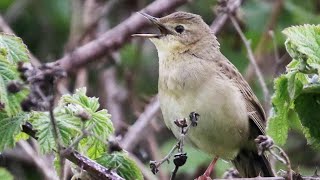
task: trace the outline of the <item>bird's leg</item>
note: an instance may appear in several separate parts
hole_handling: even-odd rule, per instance
[[[219,158],[217,155],[211,162],[206,170],[204,174],[204,176],[210,177],[211,174],[214,168],[216,163]]]
[[[216,163],[219,158],[217,155],[211,162],[206,170],[204,174],[198,177],[197,180],[204,180],[211,179],[210,176],[214,168]]]

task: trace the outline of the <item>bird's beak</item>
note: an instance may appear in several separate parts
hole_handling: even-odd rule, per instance
[[[171,33],[171,31],[162,24],[159,20],[159,18],[157,18],[142,12],[137,12],[146,18],[155,25],[156,25],[159,30],[160,30],[160,34],[134,34],[131,36],[136,37],[154,38],[159,38],[166,35]]]

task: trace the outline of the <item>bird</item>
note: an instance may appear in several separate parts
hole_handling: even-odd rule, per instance
[[[179,11],[160,18],[157,18],[142,12],[139,12],[157,27],[160,32],[152,34],[135,34],[132,36],[147,38],[154,44],[157,50],[159,62],[159,68],[158,91],[161,111],[166,125],[178,139],[180,136],[179,126],[178,128],[173,121],[182,117],[187,117],[190,112],[196,112],[201,116],[196,128],[191,128],[186,136],[187,141],[196,148],[214,157],[203,177],[209,177],[218,158],[221,158],[232,162],[238,171],[241,177],[255,177],[259,176],[272,177],[274,173],[270,165],[268,158],[264,155],[259,155],[254,140],[257,136],[266,134],[266,125],[267,119],[263,108],[258,99],[246,81],[237,69],[220,51],[220,44],[208,25],[205,23],[200,15]]]

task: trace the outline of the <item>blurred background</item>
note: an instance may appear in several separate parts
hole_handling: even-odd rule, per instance
[[[135,123],[148,105],[153,102],[153,98],[157,93],[158,66],[156,49],[148,40],[138,39],[132,39],[117,50],[111,50],[103,57],[83,67],[74,69],[70,72],[68,77],[59,83],[59,90],[61,94],[71,92],[80,87],[87,86],[89,96],[95,96],[100,98],[101,108],[107,108],[112,116],[117,135],[130,142],[126,144],[127,149],[148,169],[149,160],[162,159],[176,142],[172,134],[165,126],[162,120],[161,112],[157,110],[143,126],[138,127]],[[0,0],[1,24],[0,31],[4,31],[2,22],[6,22],[9,26],[24,42],[28,47],[30,51],[41,63],[52,62],[102,34],[118,24],[153,1],[149,0]],[[310,24],[317,24],[320,20],[320,0],[244,0],[235,14],[246,37],[251,40],[251,45],[258,64],[261,69],[271,94],[273,93],[273,79],[285,70],[285,65],[291,60],[284,47],[285,38],[281,31],[285,28],[293,25]],[[249,62],[245,46],[231,23],[228,19],[217,33],[223,54],[240,70],[265,106],[267,114],[270,110],[270,102],[264,101],[263,94],[252,67]],[[300,130],[296,127],[291,127],[289,137],[284,147],[290,158],[294,170],[306,175],[312,175],[320,162],[320,153],[315,148],[308,146],[306,141]],[[8,168],[17,179],[41,179],[41,174],[35,172],[33,163],[19,153],[19,146],[14,149],[4,153],[5,161],[0,161],[0,165]],[[187,146],[188,162],[179,170],[178,179],[191,179],[203,173],[210,161],[211,157]],[[186,11],[198,14],[210,25],[216,17],[217,0],[193,0],[179,7],[178,10]],[[158,179],[168,179],[174,166],[171,162],[163,166],[157,175]],[[215,170],[215,177],[221,177],[225,170],[233,166],[228,162],[220,160]],[[146,26],[141,32],[152,32],[154,28]],[[137,130],[130,134],[132,140],[128,140],[127,132],[133,129]],[[276,163],[277,170],[284,167]],[[171,13],[166,11],[163,15]],[[289,119],[294,120],[296,116]]]

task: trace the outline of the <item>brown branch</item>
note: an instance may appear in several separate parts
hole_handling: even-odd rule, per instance
[[[145,109],[145,110],[139,117],[136,121],[130,128],[123,139],[122,143],[121,144],[123,149],[128,150],[126,151],[131,151],[139,141],[139,140],[143,138],[144,137],[140,135],[143,130],[145,130],[146,127],[152,119],[154,119],[157,113],[159,112],[160,108],[160,103],[158,99],[158,97],[156,97]]]
[[[121,177],[116,173],[109,169],[104,167],[92,160],[83,155],[76,151],[75,150],[65,149],[62,153],[65,158],[77,165],[81,168],[87,171],[91,176],[101,180],[123,180],[123,178]],[[23,125],[22,131],[26,133],[35,139],[39,139],[35,136],[36,132],[32,129],[32,125],[30,123],[26,123],[28,124]]]
[[[267,43],[268,44],[270,40],[270,38],[269,31],[274,29],[276,25],[278,19],[282,9],[283,8],[284,0],[277,0],[273,2],[273,4],[272,11],[270,15],[264,31],[259,41],[255,51],[254,54],[256,58],[257,62],[258,65],[263,63],[263,60],[262,55],[266,48],[265,48]],[[253,78],[254,73],[254,69],[253,65],[249,64],[246,71],[245,76],[246,79],[249,83]]]
[[[66,71],[70,71],[74,68],[84,65],[92,61],[96,60],[100,57],[111,51],[118,49],[122,45],[130,39],[131,34],[138,32],[143,26],[147,25],[148,21],[139,15],[134,12],[129,18],[118,25],[112,29],[103,34],[98,38],[78,48],[71,53],[58,60],[60,64]],[[157,0],[149,5],[140,11],[146,12],[151,15],[158,16],[165,12],[169,12],[179,6],[188,2],[188,0]]]
[[[220,12],[210,26],[211,29],[214,34],[217,34],[221,29],[227,20],[228,19],[228,15],[225,13],[224,12]],[[230,12],[232,13],[236,11],[240,6],[243,0],[229,0],[226,5],[229,11]]]
[[[250,61],[250,62],[254,68],[255,72],[257,76],[263,92],[265,102],[269,102],[270,96],[269,91],[266,85],[265,80],[259,67],[260,66],[258,66],[252,51],[250,43],[246,38],[239,25],[237,21],[234,17],[233,15],[229,14],[229,17],[236,30],[240,36],[247,50],[248,57]]]

